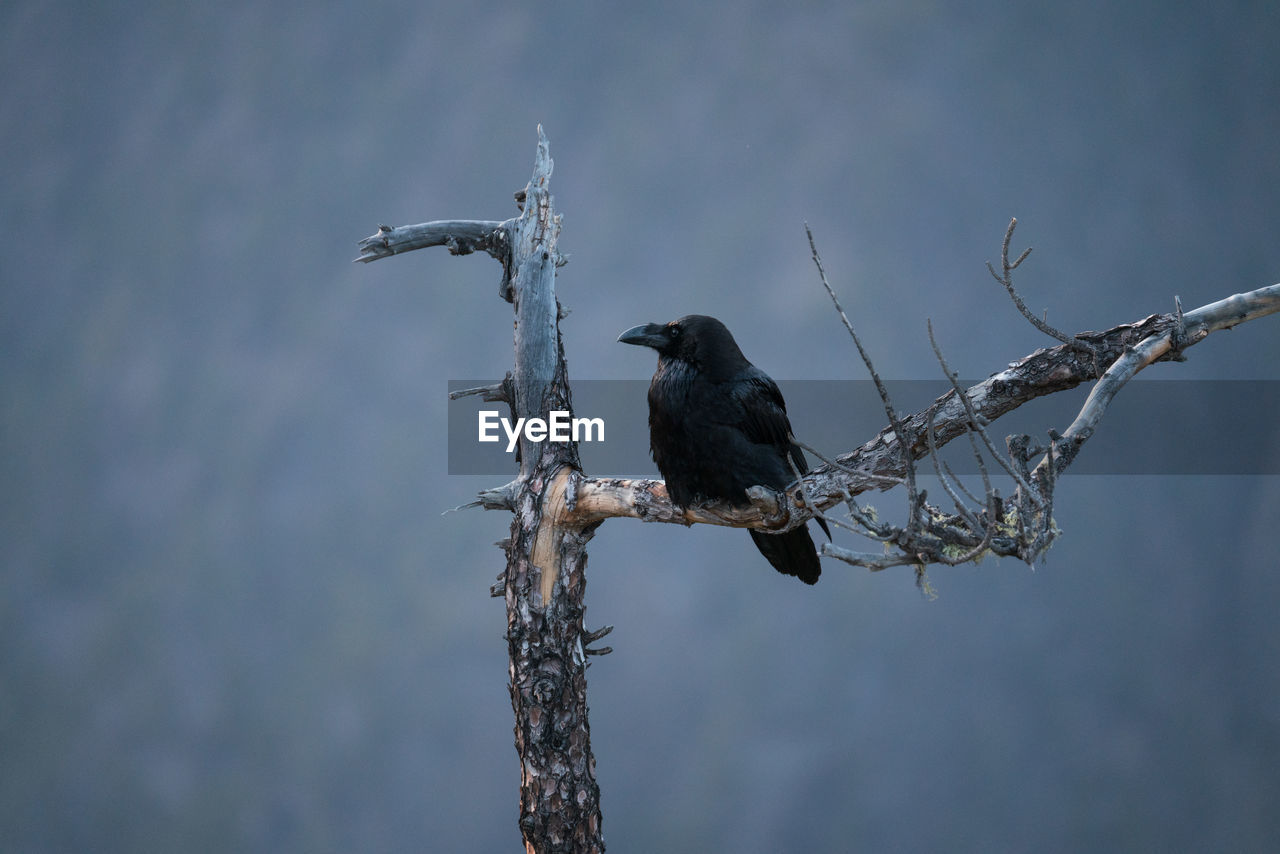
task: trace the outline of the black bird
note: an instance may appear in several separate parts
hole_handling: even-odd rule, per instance
[[[726,326],[712,316],[690,315],[663,325],[652,323],[628,329],[618,337],[619,342],[650,347],[659,353],[658,363],[648,393],[651,454],[665,480],[670,500],[682,507],[704,500],[721,500],[736,506],[749,505],[746,489],[757,484],[780,490],[796,480],[787,461],[788,454],[801,474],[809,470],[801,449],[794,444],[783,398],[775,382],[745,358]],[[814,585],[820,574],[820,561],[806,526],[778,535],[753,529],[749,531],[758,549],[778,571]],[[824,521],[817,520],[829,537],[830,533]]]

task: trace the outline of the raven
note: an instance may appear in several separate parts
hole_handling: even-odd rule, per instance
[[[796,480],[787,461],[788,454],[801,474],[809,470],[801,449],[794,443],[783,397],[774,381],[745,358],[726,326],[712,316],[690,315],[663,325],[650,323],[628,329],[619,336],[618,342],[650,347],[658,352],[658,363],[648,393],[651,454],[665,480],[671,502],[684,507],[701,500],[720,500],[735,506],[748,506],[747,488],[759,484],[779,491]],[[753,529],[749,532],[759,550],[778,571],[814,585],[820,574],[819,558],[806,526],[779,535]],[[817,520],[830,539],[825,521]]]

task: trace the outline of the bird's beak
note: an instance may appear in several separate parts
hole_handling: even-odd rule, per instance
[[[664,327],[658,324],[650,323],[633,327],[623,332],[618,338],[618,342],[655,348],[660,348],[666,344],[667,340],[663,333]]]

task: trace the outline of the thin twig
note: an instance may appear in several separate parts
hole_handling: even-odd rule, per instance
[[[957,375],[950,368],[937,345],[930,319],[927,322],[928,334],[936,356],[945,374],[968,414],[972,429],[983,441],[991,455],[1012,478],[1030,494],[1032,490],[1027,482],[995,448],[965,391],[960,387]]]
[[[995,524],[995,519],[991,518],[988,525],[984,526],[982,540],[967,552],[955,558],[948,557],[941,549],[938,554],[943,563],[954,566],[970,562],[979,556],[991,546]],[[996,506],[995,496],[989,496],[989,505],[988,509],[989,515],[993,514]]]
[[[917,494],[914,463],[911,453],[914,437],[908,434],[898,416],[885,386],[874,367],[871,358],[863,346],[828,279],[812,231],[805,222],[805,229],[811,249],[812,258],[819,272],[821,281],[872,378],[900,447],[904,464],[909,506],[914,508]],[[914,512],[908,522],[908,533],[915,529],[916,521]]]
[[[927,426],[926,435],[930,451],[930,456],[936,473],[942,486],[952,500],[957,510],[974,531],[985,530],[976,517],[972,516],[969,510],[949,482],[947,476],[941,467],[936,444],[933,433],[933,413],[930,413]]]
[[[794,443],[803,450],[813,455],[826,465],[857,478],[877,482],[886,488],[903,484],[904,480],[900,478],[876,474],[851,468],[826,456],[820,451],[797,439],[793,439]]]
[[[823,543],[821,550],[822,555],[835,558],[851,564],[865,567],[874,573],[894,566],[909,565],[920,565],[921,561],[918,556],[900,553],[894,554],[880,554],[857,552],[829,543]]]
[[[1032,247],[1026,248],[1013,262],[1009,262],[1009,249],[1012,237],[1017,224],[1017,218],[1012,218],[1002,241],[1001,258],[1002,273],[998,274],[991,263],[987,262],[986,266],[992,277],[1003,286],[1020,313],[1040,331],[1070,346],[1080,352],[1096,355],[1095,349],[1088,344],[1055,328],[1031,313],[1013,285],[1012,273],[1031,253]]]
[[[797,467],[791,454],[787,452],[784,456],[797,484],[797,490],[798,496],[806,509],[810,511],[813,517],[824,522],[829,521],[821,509],[811,501],[806,493],[803,479],[804,475]],[[796,444],[795,436],[788,434],[788,439],[792,444]]]
[[[966,499],[975,504],[980,503],[979,499],[971,492],[966,488],[963,482],[954,472],[946,461],[942,461],[941,464],[943,469],[952,480],[956,488],[963,494]],[[969,438],[976,450],[976,442]]]
[[[457,400],[469,396],[481,396],[485,402],[509,402],[508,379],[495,384],[452,391],[448,393],[449,400]]]

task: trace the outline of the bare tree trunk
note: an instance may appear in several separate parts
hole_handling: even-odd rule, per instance
[[[522,436],[520,448],[521,471],[509,488],[513,517],[504,584],[508,629],[510,690],[515,719],[515,741],[521,764],[520,827],[528,852],[601,852],[604,848],[588,718],[583,633],[586,545],[596,526],[564,527],[566,487],[580,469],[576,443],[532,442]],[[550,411],[573,411],[558,326],[559,306],[555,293],[559,219],[554,213],[549,184],[553,164],[541,128],[533,176],[525,192],[524,211],[511,227],[507,277],[516,317],[514,370],[508,383],[515,418],[547,418]]]
[[[600,522],[572,520],[574,485],[582,476],[575,442],[532,442],[522,434],[519,448],[520,472],[515,481],[485,494],[485,505],[512,510],[511,536],[505,543],[507,563],[501,582],[506,604],[511,702],[515,715],[514,735],[521,768],[519,827],[528,853],[603,852],[602,821],[590,739],[585,673],[588,643],[604,633],[585,634],[583,627],[586,545]],[[424,247],[443,245],[456,255],[484,250],[505,264],[499,295],[513,304],[515,315],[515,358],[513,370],[499,386],[471,391],[508,403],[515,418],[548,418],[550,411],[573,411],[558,323],[561,310],[555,294],[555,272],[562,259],[556,249],[560,223],[553,209],[549,180],[553,165],[541,127],[532,181],[516,198],[523,203],[522,215],[507,221],[441,221],[395,229],[381,226],[378,233],[362,242],[362,262]]]

